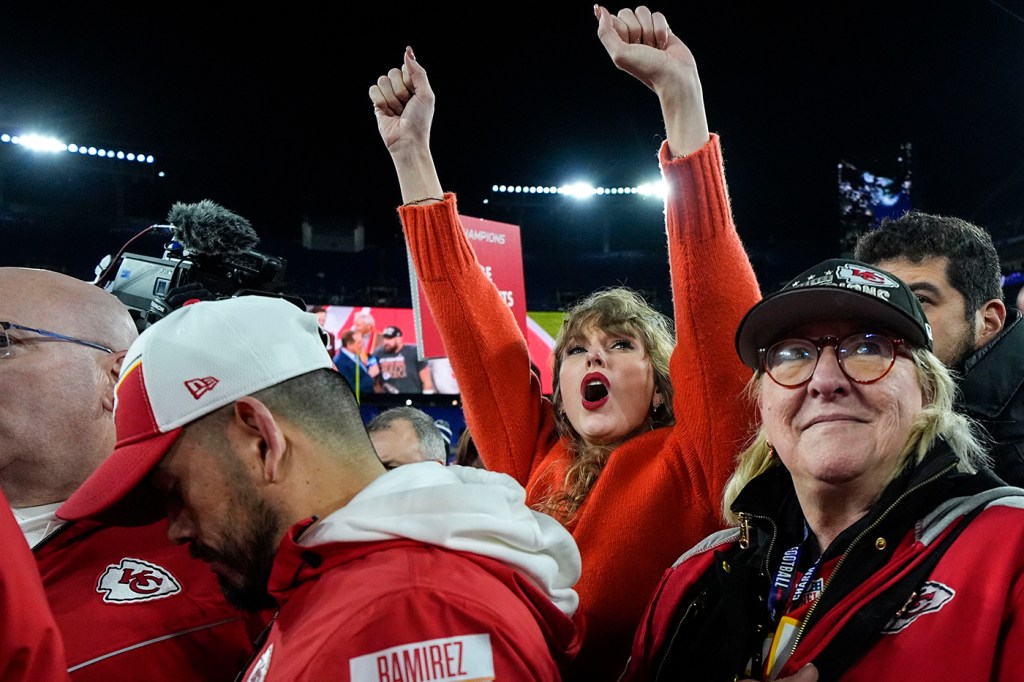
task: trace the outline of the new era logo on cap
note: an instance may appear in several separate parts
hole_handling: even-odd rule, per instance
[[[219,380],[213,377],[200,378],[188,380],[184,382],[186,387],[194,398],[198,399],[211,390],[219,383]]]

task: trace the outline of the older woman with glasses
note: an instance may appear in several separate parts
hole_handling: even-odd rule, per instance
[[[931,350],[931,331],[918,300],[904,283],[885,271],[851,260],[830,260],[818,265],[752,307],[740,324],[735,341],[740,359],[756,371],[749,388],[761,416],[759,429],[724,492],[725,516],[735,527],[714,534],[686,553],[665,574],[637,632],[625,680],[815,680],[947,679],[968,680],[1024,680],[1024,563],[1024,490],[1008,487],[984,468],[988,460],[966,419],[952,411],[953,382]]]

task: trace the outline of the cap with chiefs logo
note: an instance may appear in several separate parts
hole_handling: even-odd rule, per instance
[[[752,307],[738,325],[735,342],[737,351],[743,363],[754,369],[760,369],[760,350],[783,338],[795,328],[812,322],[848,319],[878,325],[878,330],[896,334],[915,346],[932,349],[931,329],[920,303],[907,285],[894,275],[877,267],[851,259],[830,259],[810,268]]]
[[[334,369],[333,361],[322,340],[316,316],[281,298],[258,295],[248,295],[184,306],[146,329],[127,351],[116,390],[114,412],[117,434],[116,449],[58,510],[57,515],[68,520],[99,516],[136,488],[170,448],[185,425],[239,399],[292,378],[319,369]]]

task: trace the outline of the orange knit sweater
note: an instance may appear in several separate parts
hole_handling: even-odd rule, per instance
[[[615,449],[587,498],[568,526],[581,549],[583,571],[577,587],[587,635],[570,678],[590,682],[616,679],[625,666],[636,627],[658,579],[680,554],[722,525],[719,509],[723,485],[733,470],[734,457],[750,434],[753,412],[740,395],[751,373],[737,358],[732,341],[740,318],[760,297],[758,282],[732,222],[718,137],[714,136],[700,151],[673,161],[664,143],[658,156],[670,191],[666,215],[677,344],[670,361],[676,425],[640,434]],[[462,391],[467,425],[489,469],[510,474],[527,488],[527,502],[534,505],[550,494],[549,482],[562,480],[570,456],[555,430],[553,409],[530,370],[526,343],[506,304],[481,269],[459,223],[455,196],[448,192],[443,203],[399,208],[413,259]]]

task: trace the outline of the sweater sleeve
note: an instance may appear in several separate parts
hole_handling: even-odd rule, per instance
[[[735,457],[750,434],[754,411],[742,393],[752,372],[740,362],[734,348],[734,334],[742,317],[761,297],[755,274],[733,223],[724,174],[720,140],[714,133],[705,147],[682,159],[672,159],[666,143],[660,149],[660,163],[671,194],[665,208],[677,343],[669,363],[674,392],[673,405],[677,422],[673,433],[685,479],[693,482],[694,489],[717,518],[724,485],[734,469]]]
[[[463,398],[463,407],[468,427],[488,469],[509,474],[525,487],[537,457],[544,452],[543,446],[552,436],[549,402],[543,398],[539,382],[531,370],[527,343],[508,306],[480,266],[459,220],[455,195],[447,192],[444,202],[425,205],[400,207],[399,212],[414,265],[445,346]]]

